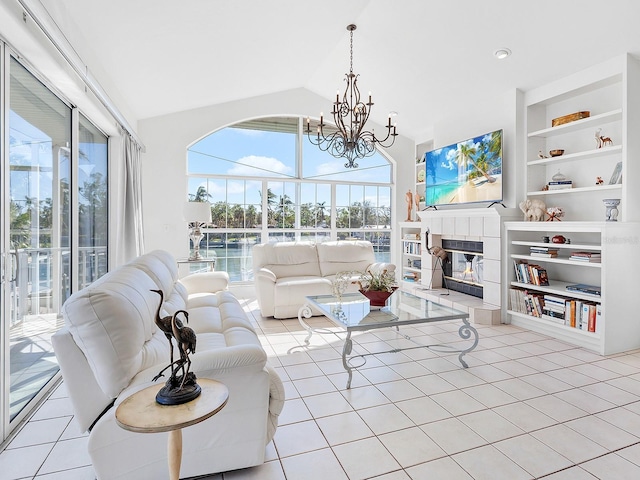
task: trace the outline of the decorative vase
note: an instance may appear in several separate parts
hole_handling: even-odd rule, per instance
[[[379,307],[384,307],[388,298],[390,297],[397,288],[398,287],[393,287],[393,291],[363,290],[359,290],[362,294],[370,300],[370,306]]]
[[[606,221],[611,221],[613,222],[617,221],[617,217],[619,213],[619,211],[617,207],[620,203],[620,199],[604,199],[603,202],[606,208],[605,217]]]

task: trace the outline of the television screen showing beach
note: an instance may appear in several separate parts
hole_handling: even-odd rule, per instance
[[[426,206],[435,206],[464,203],[481,202],[498,202],[502,200],[502,129],[479,136],[464,141],[425,153],[426,184],[425,201]]]

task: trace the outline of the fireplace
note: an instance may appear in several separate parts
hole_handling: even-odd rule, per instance
[[[444,278],[443,287],[446,282],[446,285],[449,289],[477,297],[483,298],[484,261],[483,250],[483,243],[476,241],[442,239],[442,247],[447,253],[447,260],[443,265],[443,274]]]

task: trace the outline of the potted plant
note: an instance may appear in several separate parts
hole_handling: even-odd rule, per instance
[[[361,274],[357,282],[359,286],[359,291],[370,300],[370,305],[380,307],[385,306],[386,301],[391,294],[398,288],[395,278],[395,272],[386,270],[373,271],[370,269]]]

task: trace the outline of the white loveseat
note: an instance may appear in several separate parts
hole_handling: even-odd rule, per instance
[[[296,317],[300,308],[305,302],[305,296],[314,295],[330,294],[332,281],[338,272],[349,271],[365,272],[367,269],[395,271],[395,265],[390,263],[376,262],[373,246],[370,242],[345,240],[317,243],[305,241],[293,242],[279,242],[255,245],[252,251],[255,289],[261,315],[279,319]],[[357,291],[357,285],[351,285],[348,291]]]
[[[199,378],[211,378],[223,382],[229,389],[229,402],[217,415],[201,423],[184,429],[181,477],[190,477],[258,465],[264,461],[266,444],[273,438],[284,399],[283,385],[276,372],[267,365],[267,356],[250,322],[238,301],[227,291],[228,275],[223,272],[209,272],[190,275],[179,281],[176,262],[168,252],[154,251],[105,275],[85,289],[72,295],[62,307],[66,326],[53,336],[53,345],[74,410],[75,418],[83,432],[89,429],[88,449],[98,480],[168,479],[167,454],[167,434],[143,434],[126,431],[115,424],[115,407],[127,396],[151,384],[152,378],[169,363],[169,345],[166,337],[156,326],[154,320],[161,297],[151,289],[161,289],[164,293],[162,317],[183,308],[189,312],[189,326],[197,332],[197,351],[192,356],[192,369]]]

